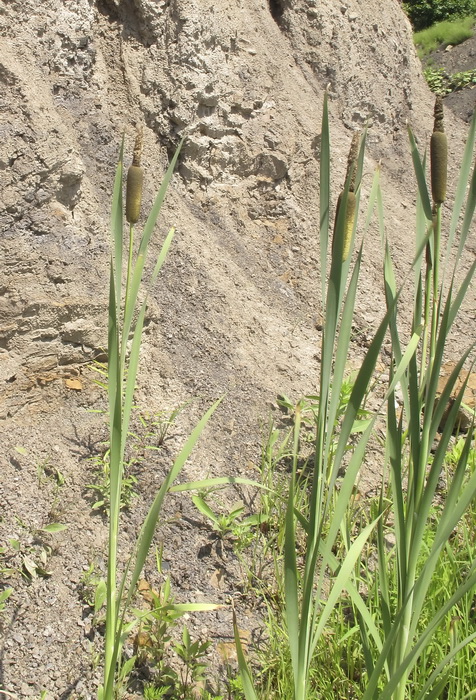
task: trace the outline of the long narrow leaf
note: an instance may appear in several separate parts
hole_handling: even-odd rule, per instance
[[[448,241],[448,249],[447,258],[449,257],[448,253],[452,246],[458,224],[461,214],[472,162],[473,160],[473,153],[476,134],[476,110],[472,118],[464,152],[462,160],[453,208]]]
[[[432,209],[429,195],[425,177],[424,167],[420,158],[412,130],[408,127],[408,131],[411,148],[411,152],[418,188],[419,195],[421,199],[423,210],[427,220],[431,222],[432,218]]]
[[[476,586],[476,561],[471,568],[472,570],[465,583],[458,587],[457,591],[453,595],[433,616],[429,624],[409,653],[392,676],[392,677],[379,697],[379,700],[390,700],[402,677],[414,666],[422,652],[434,634],[437,627],[448,613],[459,601],[462,597]],[[365,694],[362,700],[367,700]]]
[[[460,238],[456,260],[456,265],[458,265],[465,246],[473,218],[476,206],[476,163],[475,165],[470,183],[464,217],[461,229]]]
[[[112,265],[114,270],[114,274],[116,293],[116,305],[120,309],[121,297],[122,273],[123,247],[123,200],[122,189],[123,167],[124,139],[123,134],[113,188],[113,193],[111,209],[111,234],[113,245],[113,254]]]
[[[419,694],[413,700],[426,700],[428,696],[427,694],[430,689],[438,677],[450,664],[458,653],[473,641],[476,639],[476,631],[455,645],[436,667],[432,673],[428,678],[427,681]],[[436,699],[441,696],[435,695]]]
[[[215,477],[193,482],[188,482],[170,487],[170,492],[179,492],[205,489],[220,485],[229,485],[240,484],[252,486],[272,493],[276,493],[274,490],[257,481],[241,477]]]
[[[251,673],[245,658],[237,624],[235,611],[233,609],[233,620],[234,636],[239,670],[243,685],[243,689],[246,700],[258,700],[253,684]]]
[[[299,451],[300,420],[301,415],[298,409],[294,429],[293,454],[293,467],[290,481],[288,499],[285,518],[284,567],[285,613],[295,688],[299,686],[303,665],[306,669],[308,661],[306,654],[303,660],[299,642],[300,632],[304,629],[304,633],[307,634],[306,629],[307,620],[304,616],[300,619],[299,615],[298,592],[298,576],[296,550],[296,527],[294,513],[295,488],[296,480],[296,468]]]
[[[320,215],[320,224],[319,228],[321,285],[322,292],[321,299],[323,314],[325,314],[326,286],[326,280],[327,258],[329,234],[330,206],[330,141],[328,111],[328,98],[326,92],[324,96],[320,146],[320,172],[319,195],[320,203],[319,207]]]
[[[179,474],[190,455],[206,425],[223,399],[219,399],[210,407],[202,417],[193,430],[175,460],[172,468],[164,481],[155,498],[150,508],[147,516],[144,522],[137,540],[137,550],[135,562],[128,591],[127,601],[130,601],[143,568],[152,541],[164,498],[170,486]]]
[[[333,584],[324,608],[319,618],[319,622],[313,633],[313,638],[311,646],[311,655],[314,650],[328,620],[342,592],[346,587],[347,583],[350,579],[356,562],[360,556],[365,545],[372,531],[375,528],[378,518],[362,530],[350,548],[343,562],[337,577]]]
[[[328,414],[328,422],[329,428],[333,430],[336,420],[337,411],[339,406],[342,383],[349,349],[352,326],[358,282],[362,257],[362,247],[359,252],[349,284],[344,304],[335,356],[331,395]]]

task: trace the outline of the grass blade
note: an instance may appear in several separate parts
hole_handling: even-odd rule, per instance
[[[321,285],[321,300],[323,308],[323,316],[325,312],[326,286],[326,275],[330,217],[330,142],[328,108],[328,97],[326,91],[324,98],[321,132],[320,155],[320,172],[319,195],[320,227],[319,225]]]
[[[415,141],[412,130],[408,126],[408,131],[411,149],[411,153],[418,187],[419,196],[420,196],[423,209],[426,218],[430,223],[432,220],[432,209],[426,181],[424,168]]]
[[[251,673],[245,658],[237,624],[235,609],[233,609],[233,624],[235,644],[237,652],[238,665],[242,681],[244,694],[246,700],[258,700],[253,684]]]

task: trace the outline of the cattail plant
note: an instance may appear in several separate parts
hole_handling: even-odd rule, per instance
[[[362,619],[362,638],[368,663],[368,684],[361,700],[397,700],[445,697],[450,665],[458,651],[475,640],[476,632],[456,642],[454,628],[445,659],[430,672],[419,689],[412,688],[411,674],[432,645],[434,635],[452,609],[476,586],[476,563],[467,567],[448,593],[446,600],[422,626],[425,606],[431,590],[440,587],[434,573],[440,557],[445,550],[449,551],[456,528],[476,497],[476,472],[467,469],[474,429],[469,431],[446,493],[436,494],[443,464],[458,417],[466,383],[455,393],[457,379],[474,345],[463,353],[440,396],[437,391],[447,340],[458,312],[476,271],[475,261],[457,288],[455,274],[476,208],[476,167],[470,172],[476,132],[476,114],[471,124],[456,195],[449,240],[453,241],[457,223],[462,220],[458,250],[454,269],[445,289],[438,272],[440,265],[441,207],[446,191],[446,138],[443,133],[441,99],[437,98],[435,109],[435,126],[431,146],[431,189],[434,203],[432,208],[425,178],[424,165],[417,151],[413,134],[409,131],[418,189],[413,334],[424,334],[422,348],[413,354],[400,381],[400,393],[403,400],[402,414],[397,416],[395,391],[388,394],[386,457],[389,485],[384,474],[382,483],[381,508],[386,498],[391,502],[392,527],[382,519],[378,522],[378,567],[372,604],[379,608],[382,621],[381,636],[374,641],[379,652],[375,657],[370,653],[369,632],[374,621],[367,616]],[[395,309],[396,287],[388,243],[385,252],[385,284],[388,306]],[[392,360],[390,377],[393,381],[393,365],[399,363],[403,355],[396,313],[391,316]],[[421,312],[423,252],[425,248],[427,282],[423,329]],[[444,414],[447,418],[433,454],[433,448]],[[430,326],[429,353],[426,352],[426,328]],[[388,552],[389,529],[396,545]],[[464,199],[469,180],[470,184],[465,208]]]
[[[125,619],[152,542],[163,501],[219,402],[215,402],[202,417],[188,438],[162,483],[149,510],[138,535],[136,545],[125,571],[119,579],[117,572],[117,558],[120,528],[120,505],[125,453],[137,376],[142,334],[148,299],[148,293],[155,283],[172,241],[175,229],[170,230],[162,246],[149,279],[144,301],[138,301],[149,246],[159,213],[180,152],[181,142],[170,164],[144,227],[137,254],[134,262],[134,225],[139,218],[143,174],[140,164],[143,137],[139,131],[135,142],[133,163],[127,177],[126,218],[129,224],[129,245],[125,287],[123,283],[123,203],[122,190],[123,168],[123,143],[116,172],[111,213],[111,229],[113,242],[110,269],[108,342],[108,380],[110,455],[110,502],[107,579],[106,584],[106,611],[104,681],[98,692],[98,700],[113,700],[116,696],[118,680],[126,678],[134,664],[134,656],[123,663],[121,651],[125,640],[135,622],[130,623]],[[216,605],[198,603],[176,606],[180,612],[215,609]]]
[[[330,274],[326,276],[329,235],[330,171],[329,129],[326,96],[322,121],[320,177],[320,239],[323,317],[318,402],[314,448],[306,476],[299,473],[302,416],[299,402],[294,413],[292,464],[284,528],[283,569],[279,573],[284,581],[283,621],[277,625],[288,646],[270,673],[281,676],[272,689],[286,687],[285,694],[259,693],[246,660],[235,621],[235,641],[246,700],[273,697],[307,700],[318,697],[358,697],[364,700],[418,700],[445,697],[469,699],[474,691],[461,696],[446,694],[451,666],[458,652],[476,641],[476,631],[459,638],[459,625],[451,625],[447,648],[421,681],[416,671],[439,646],[434,637],[460,600],[470,597],[476,586],[476,562],[469,559],[445,599],[426,617],[428,599],[441,585],[435,574],[440,555],[451,548],[456,529],[476,498],[476,470],[467,469],[473,434],[469,431],[446,493],[436,492],[466,383],[455,395],[434,455],[431,451],[460,372],[472,348],[463,353],[439,397],[437,387],[447,339],[476,270],[474,261],[457,287],[455,274],[476,209],[476,167],[471,171],[476,134],[476,113],[471,124],[451,218],[449,241],[460,233],[455,268],[446,288],[438,279],[443,183],[435,181],[437,168],[442,176],[442,156],[436,169],[432,206],[423,164],[410,129],[409,135],[418,188],[415,260],[403,284],[414,275],[412,330],[405,342],[399,329],[400,297],[385,229],[378,169],[369,199],[369,216],[375,205],[384,248],[383,272],[387,309],[365,354],[342,419],[336,420],[341,387],[351,344],[351,333],[362,254],[361,247],[351,273],[344,251],[345,202],[353,190],[352,172],[362,173],[363,145],[349,157],[349,168],[334,231]],[[377,415],[371,419],[354,445],[348,443],[388,332],[391,343],[388,384],[381,407],[387,406],[381,493],[358,526],[349,507]],[[361,657],[350,695],[329,684],[331,695],[318,692],[317,649],[326,658],[319,671],[326,670],[328,648],[335,642],[340,672],[344,645]],[[339,605],[352,620],[347,631],[332,629],[332,612]],[[422,314],[423,296],[422,276],[425,263],[431,281],[427,296],[428,313]],[[423,352],[425,328],[431,324],[430,353]],[[397,388],[403,404],[401,413],[397,412]],[[308,497],[304,507],[296,495],[302,492]],[[438,124],[441,129],[441,111],[438,107]]]
[[[354,231],[344,213],[349,194],[355,196],[363,165],[365,140],[355,135],[350,153],[347,176],[333,238],[330,274],[322,301],[325,321],[323,329],[314,456],[309,482],[302,483],[298,475],[298,466],[301,425],[300,411],[296,409],[292,455],[292,467],[285,520],[284,555],[283,570],[285,606],[285,621],[292,671],[293,700],[306,700],[311,697],[310,670],[315,651],[344,589],[349,591],[358,606],[365,607],[352,580],[352,573],[377,522],[369,522],[355,537],[349,533],[341,561],[336,560],[334,549],[342,531],[346,529],[346,514],[367,444],[375,424],[375,418],[369,421],[349,458],[349,437],[353,431],[377,361],[392,311],[387,312],[377,329],[361,368],[358,373],[342,421],[338,420],[337,415],[351,339],[351,333],[362,254],[360,249],[351,275],[343,253],[346,246],[344,231]],[[330,188],[330,137],[326,94],[324,102],[321,138],[320,209],[321,276],[326,277],[326,253],[330,236],[329,216]],[[235,626],[235,639],[246,700],[256,700],[257,696]],[[296,512],[296,495],[299,489],[309,493],[308,512]],[[296,547],[299,529],[305,541],[303,562],[298,562]],[[406,355],[396,371],[396,383],[409,360]],[[370,199],[370,208],[375,204],[377,173]],[[337,491],[337,479],[345,463],[345,474]]]

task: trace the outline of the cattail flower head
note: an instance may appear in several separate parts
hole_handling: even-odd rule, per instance
[[[447,171],[447,138],[444,132],[443,111],[442,100],[441,96],[437,96],[435,101],[434,118],[434,129],[431,137],[430,148],[431,178],[431,187],[433,200],[435,204],[440,204],[446,199]]]
[[[128,168],[126,191],[126,219],[128,223],[135,224],[139,218],[142,198],[143,176],[143,170],[140,164],[141,162],[142,147],[143,141],[142,129],[138,129],[134,147],[132,165]]]
[[[357,166],[358,153],[360,138],[360,133],[356,132],[353,137],[349,152],[347,167],[346,180],[348,183],[348,190],[346,200],[346,206],[343,218],[343,242],[341,263],[344,263],[349,255],[353,232],[356,212],[356,200],[355,189]],[[334,227],[333,244],[333,249],[335,249],[336,231],[339,214],[344,198],[345,190],[340,193],[337,204]]]

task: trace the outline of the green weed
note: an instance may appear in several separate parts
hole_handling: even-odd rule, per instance
[[[443,96],[472,85],[476,85],[476,69],[452,74],[448,74],[444,68],[439,68],[431,66],[424,69],[424,74],[430,90],[436,94]]]
[[[210,520],[213,529],[222,540],[228,537],[233,540],[233,548],[237,553],[249,546],[255,536],[256,528],[266,522],[266,515],[262,514],[255,514],[249,515],[243,518],[242,516],[245,511],[245,505],[241,501],[233,505],[228,509],[217,502],[218,506],[222,512],[218,510],[213,510],[209,503],[212,498],[216,502],[216,490],[213,489],[201,494],[193,495],[191,499],[201,514]]]
[[[415,33],[413,39],[418,52],[419,57],[422,58],[435,50],[441,46],[457,45],[472,37],[474,33],[475,16],[471,16],[453,20],[438,22],[430,27]]]

